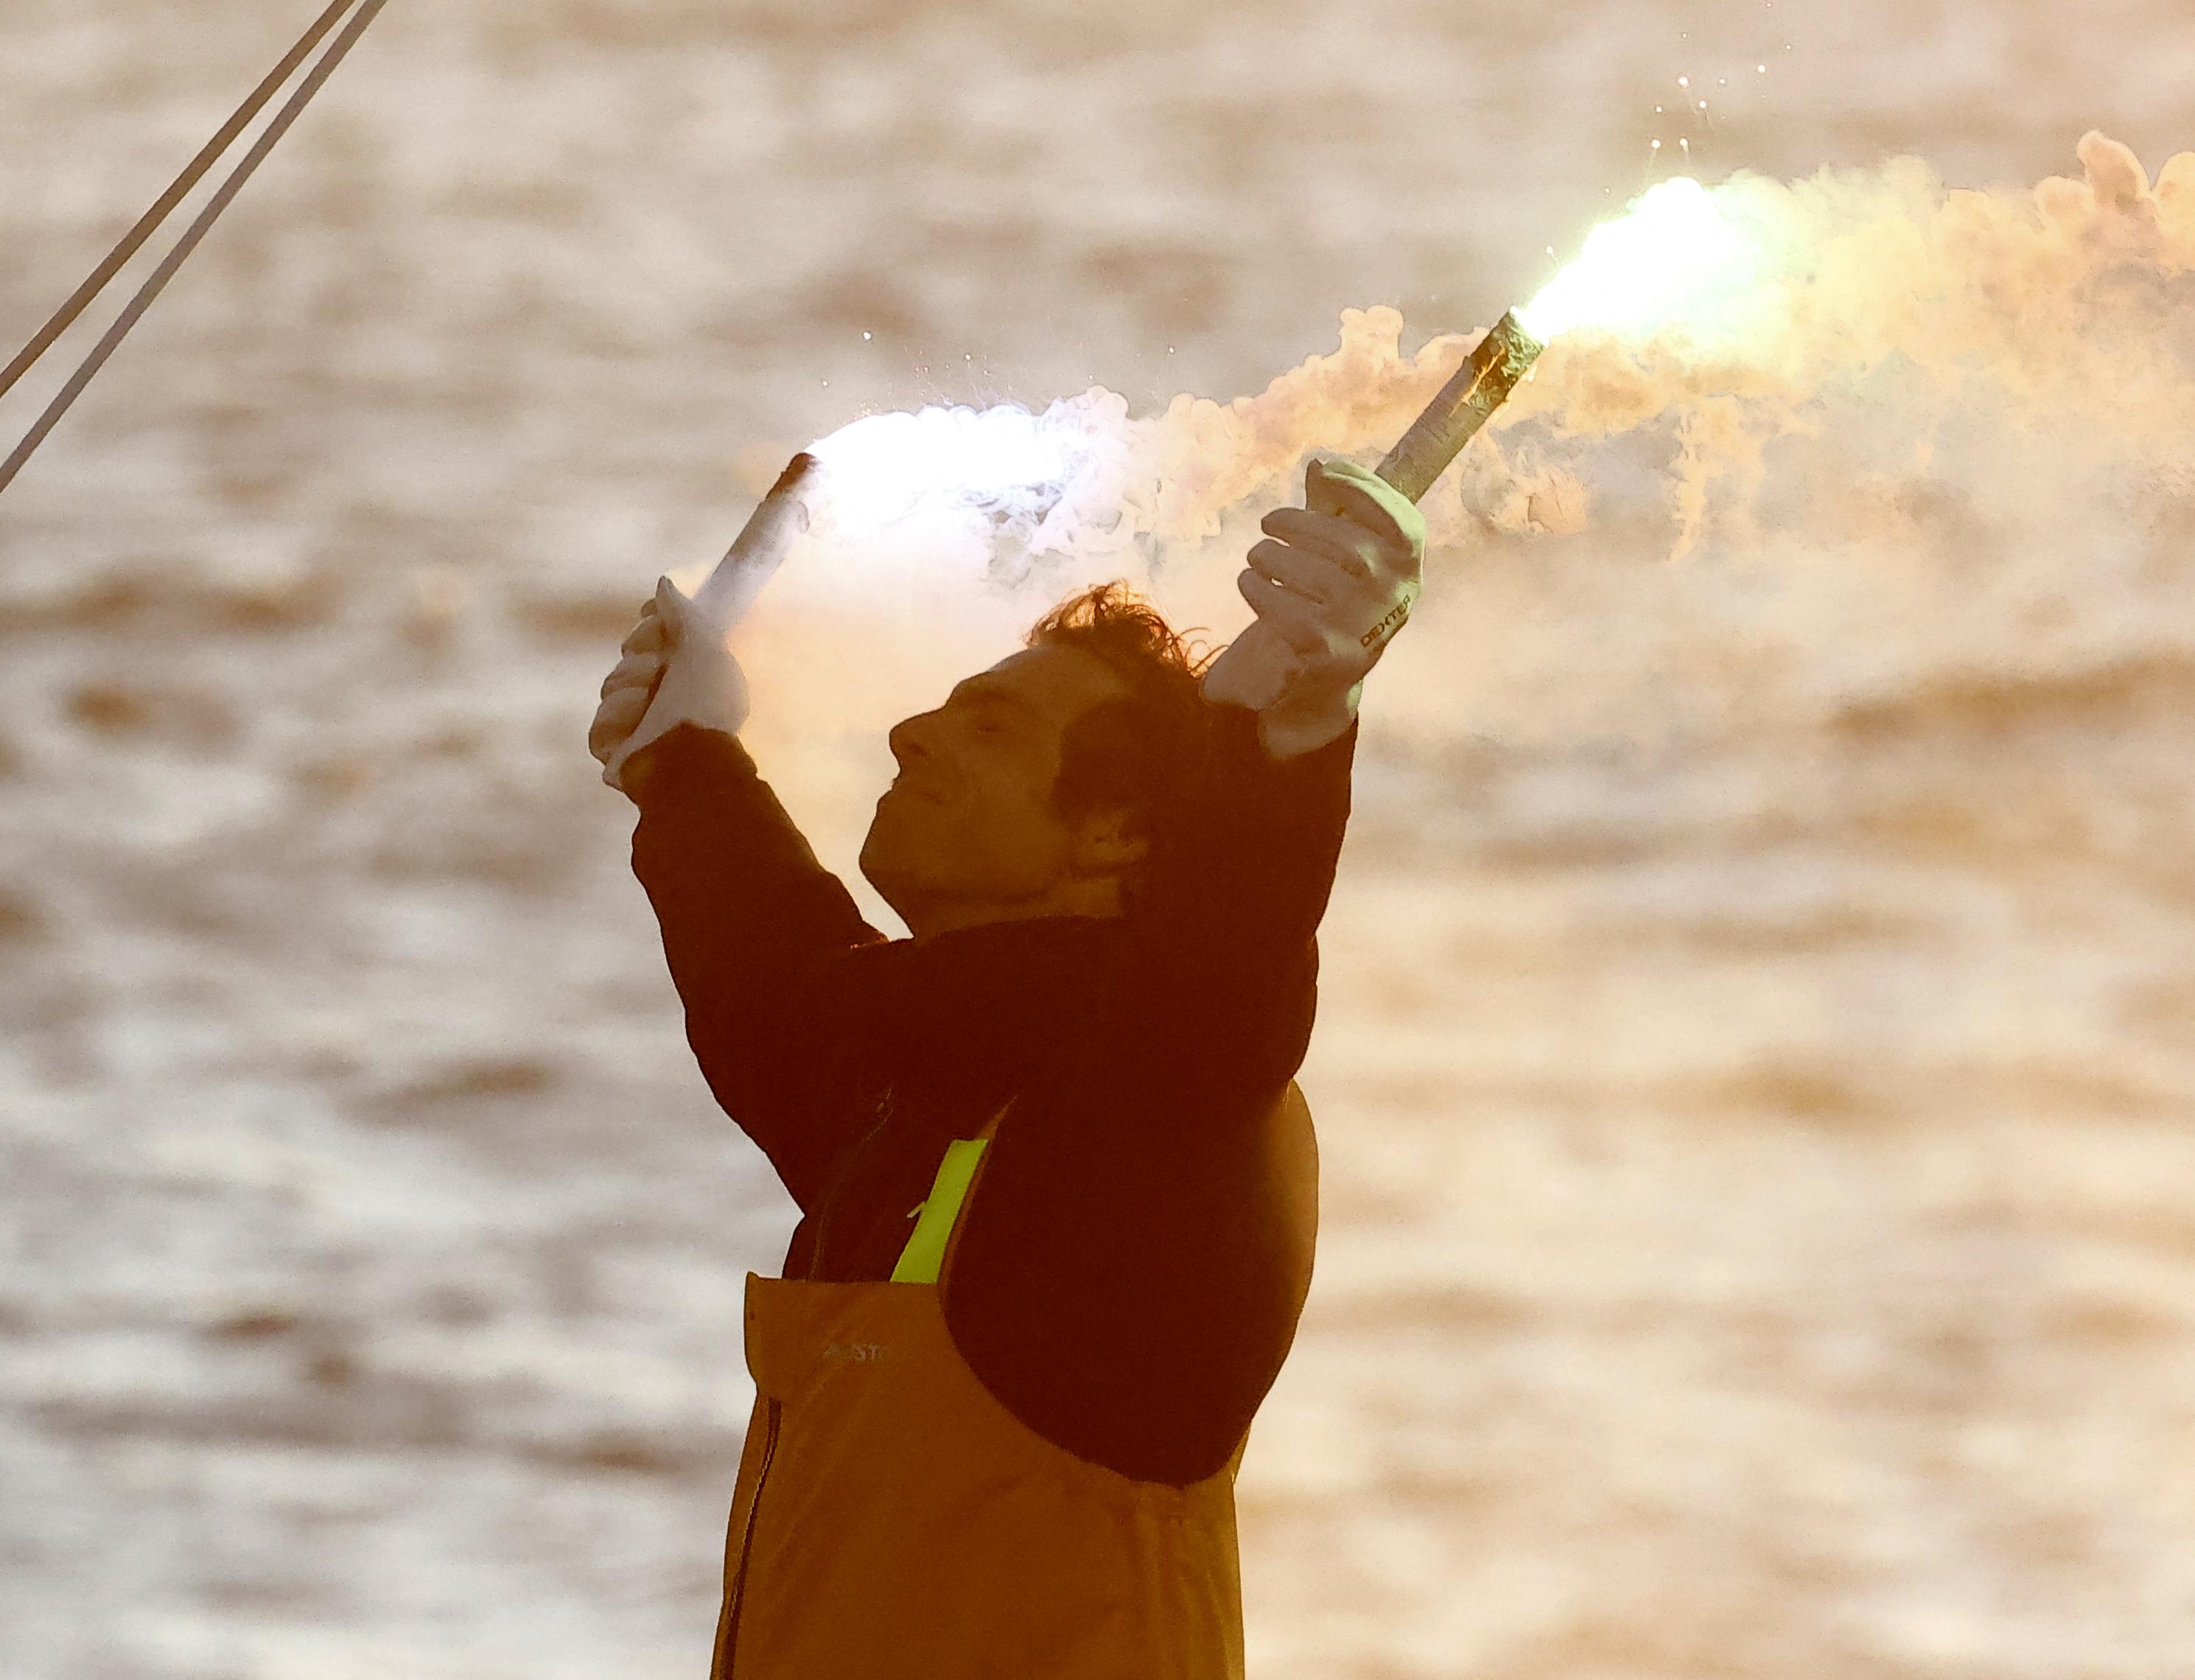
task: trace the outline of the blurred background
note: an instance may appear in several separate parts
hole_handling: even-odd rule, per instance
[[[1917,154],[1956,186],[2024,192],[2100,125],[2155,166],[2194,139],[2195,18],[2164,3],[1571,5],[1503,20],[1458,6],[631,0],[397,1],[0,509],[0,1666],[10,1680],[478,1680],[703,1672],[747,1384],[738,1338],[742,1274],[777,1267],[792,1211],[697,1078],[625,848],[630,814],[585,752],[596,687],[657,572],[712,559],[789,448],[873,409],[1115,390],[1147,413],[1182,391],[1230,399],[1333,347],[1343,308],[1399,304],[1414,338],[1483,325],[1669,164],[1792,177]],[[2195,498],[2174,433],[2059,485],[1986,436],[1932,456],[1893,425],[1833,515],[1761,467],[1763,519],[1677,559],[1658,490],[1640,519],[1460,520],[1436,546],[1427,608],[1375,686],[1305,1088],[1322,1121],[1326,1181],[1318,1278],[1295,1355],[1254,1430],[1242,1484],[1250,1667],[1263,1680],[2150,1679],[2195,1664]],[[318,1],[10,0],[0,12],[0,341],[26,339],[303,26]],[[833,623],[810,595],[790,655],[757,649],[758,755],[839,866],[886,774],[879,723],[932,699],[948,637]],[[83,333],[0,409],[12,441],[72,362]],[[1611,509],[1618,462],[1576,447],[1565,469]],[[1224,590],[1240,547],[1172,561]]]

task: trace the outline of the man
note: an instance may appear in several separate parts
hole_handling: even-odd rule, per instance
[[[640,806],[633,865],[654,906],[700,1068],[722,1106],[764,1151],[802,1212],[781,1280],[749,1277],[745,1332],[758,1396],[734,1494],[716,1679],[1218,1680],[1242,1673],[1233,1478],[1253,1414],[1287,1355],[1311,1274],[1316,1161],[1309,1115],[1292,1083],[1313,1021],[1315,944],[1346,818],[1361,682],[1418,591],[1424,526],[1411,503],[1361,468],[1313,464],[1304,507],[1270,514],[1239,582],[1265,636],[1285,639],[1293,674],[1260,712],[1221,702],[1160,615],[1117,585],[1087,592],[1040,620],[1026,646],[890,733],[898,775],[878,803],[860,865],[913,936],[887,941],[815,860],[736,739],[746,699],[723,633],[666,583],[627,640],[591,739],[610,780]]]

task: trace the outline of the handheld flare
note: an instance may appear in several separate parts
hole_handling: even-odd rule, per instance
[[[1416,503],[1524,377],[1545,347],[1521,325],[1513,309],[1501,317],[1375,469],[1377,475]],[[1281,636],[1259,620],[1220,653],[1204,677],[1204,693],[1213,699],[1261,711],[1278,699],[1293,671],[1295,655]]]
[[[729,549],[692,595],[694,621],[724,636],[746,614],[798,537],[808,529],[811,515],[801,492],[816,463],[815,456],[804,452],[795,455],[755,509]],[[667,664],[648,687],[640,716],[644,721],[668,674]],[[614,768],[606,768],[605,780],[618,786]]]
[[[802,492],[817,463],[815,456],[804,452],[795,455],[757,508],[731,546],[696,592],[693,602],[706,619],[728,629],[743,618],[784,559],[793,542],[808,529],[811,515]]]
[[[1376,468],[1377,475],[1415,503],[1420,500],[1451,462],[1522,381],[1545,347],[1520,325],[1514,310],[1505,314]]]

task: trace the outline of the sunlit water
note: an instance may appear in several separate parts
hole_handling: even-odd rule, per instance
[[[581,743],[596,682],[657,571],[708,561],[789,447],[867,411],[1117,391],[1145,417],[1184,389],[1230,398],[1333,343],[1339,308],[1399,300],[1415,334],[1483,325],[1641,187],[1686,74],[1715,104],[1690,164],[1789,176],[1914,149],[1965,185],[2033,181],[2100,122],[2158,164],[2185,133],[2186,21],[2161,5],[2032,20],[2004,9],[1576,9],[1498,34],[1448,9],[844,11],[496,3],[395,9],[0,512],[0,1669],[13,1677],[674,1676],[700,1671],[746,1389],[737,1339],[741,1273],[775,1263],[789,1211],[692,1072],[624,831]],[[1665,468],[1681,440],[1510,434],[1449,485],[1425,607],[1378,676],[1352,841],[1325,935],[1322,1027],[1304,1080],[1322,1122],[1326,1180],[1321,1269],[1299,1351],[1256,1428],[1242,1486],[1253,1671],[1293,1677],[2155,1677],[2184,1663],[2192,1522],[2195,802],[2195,516],[2166,452],[2068,425],[1985,426],[1888,364],[1760,451],[1758,481],[1680,561]],[[285,23],[79,0],[19,0],[0,20],[0,321],[26,335],[278,50]],[[975,595],[948,622],[910,541],[857,588],[811,555],[755,621],[756,751],[838,862],[881,779],[878,727],[1010,644],[1026,601]],[[1170,603],[1225,632],[1240,522],[1161,576]]]

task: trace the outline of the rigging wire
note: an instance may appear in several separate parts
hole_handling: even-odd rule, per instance
[[[0,396],[3,396],[77,319],[259,112],[313,49],[356,0],[334,0],[276,66],[78,289],[0,374]]]
[[[186,260],[385,5],[387,0],[360,0],[357,10],[164,259],[133,297],[24,439],[0,466],[0,492],[4,492],[26,462],[153,303]]]

